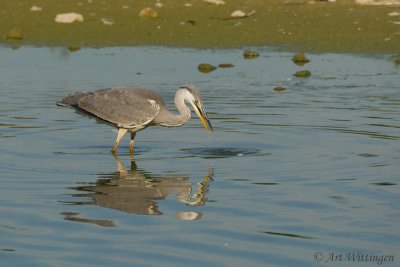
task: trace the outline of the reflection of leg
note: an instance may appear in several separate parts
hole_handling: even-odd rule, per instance
[[[203,177],[204,179],[203,178],[204,182],[208,183],[207,182],[213,181],[214,171],[214,169],[210,166],[208,167],[208,171],[207,175],[206,175]]]
[[[119,144],[123,137],[127,132],[127,129],[120,128],[118,131],[118,135],[116,140],[113,146],[112,151],[114,153],[116,152]]]
[[[135,132],[131,132],[130,148],[130,156],[132,160],[134,157],[134,149],[135,137],[136,133]]]
[[[135,161],[132,157],[131,160],[131,173],[133,171],[137,171],[137,166]]]
[[[116,153],[113,152],[112,154],[117,164],[118,172],[122,174],[126,174],[127,172],[122,162],[118,157]]]

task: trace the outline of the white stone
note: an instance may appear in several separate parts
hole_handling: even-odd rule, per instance
[[[33,5],[30,9],[30,11],[36,12],[41,11],[42,11],[42,7]]]
[[[378,5],[395,6],[400,5],[400,0],[355,0],[356,5],[357,4],[364,5]]]
[[[114,21],[112,19],[108,18],[101,18],[101,22],[105,25],[113,25],[114,23]]]
[[[231,17],[236,17],[238,18],[247,16],[247,14],[241,10],[235,10],[237,11],[233,11],[231,14]]]
[[[203,2],[205,2],[217,5],[225,5],[225,1],[221,0],[203,0]]]
[[[82,22],[84,21],[84,17],[81,14],[72,12],[73,13],[65,13],[57,14],[57,16],[55,18],[55,22],[60,23],[67,23]]]
[[[139,13],[139,17],[146,18],[154,18],[158,17],[158,13],[153,9],[149,7],[145,8],[143,8]]]
[[[388,16],[400,16],[400,12],[394,12],[396,11],[388,13]]]

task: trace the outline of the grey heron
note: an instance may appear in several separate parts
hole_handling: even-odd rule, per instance
[[[164,101],[160,95],[148,89],[123,87],[108,88],[90,92],[75,92],[61,99],[56,105],[75,108],[78,112],[82,112],[114,127],[119,131],[116,139],[112,148],[112,154],[116,153],[119,143],[127,132],[131,132],[130,147],[130,154],[133,159],[134,153],[135,133],[150,126],[157,125],[167,127],[179,127],[186,123],[191,117],[191,109],[187,106],[185,102],[189,103],[197,114],[206,130],[210,133],[213,129],[208,117],[203,107],[203,103],[198,90],[193,86],[183,86],[177,89],[174,100],[177,109],[180,114],[174,114],[166,108]]]

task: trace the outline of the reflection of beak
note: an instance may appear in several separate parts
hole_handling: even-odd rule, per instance
[[[213,128],[210,121],[209,121],[208,117],[206,113],[202,107],[198,102],[194,102],[194,109],[197,114],[199,117],[204,127],[208,132],[212,132],[213,130]]]

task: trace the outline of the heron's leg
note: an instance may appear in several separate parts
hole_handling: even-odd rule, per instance
[[[117,137],[112,149],[112,151],[114,154],[117,150],[119,144],[123,137],[127,132],[127,129],[121,128],[119,128]]]
[[[136,133],[135,132],[131,132],[130,148],[130,156],[132,160],[134,157],[134,149],[135,137]]]

